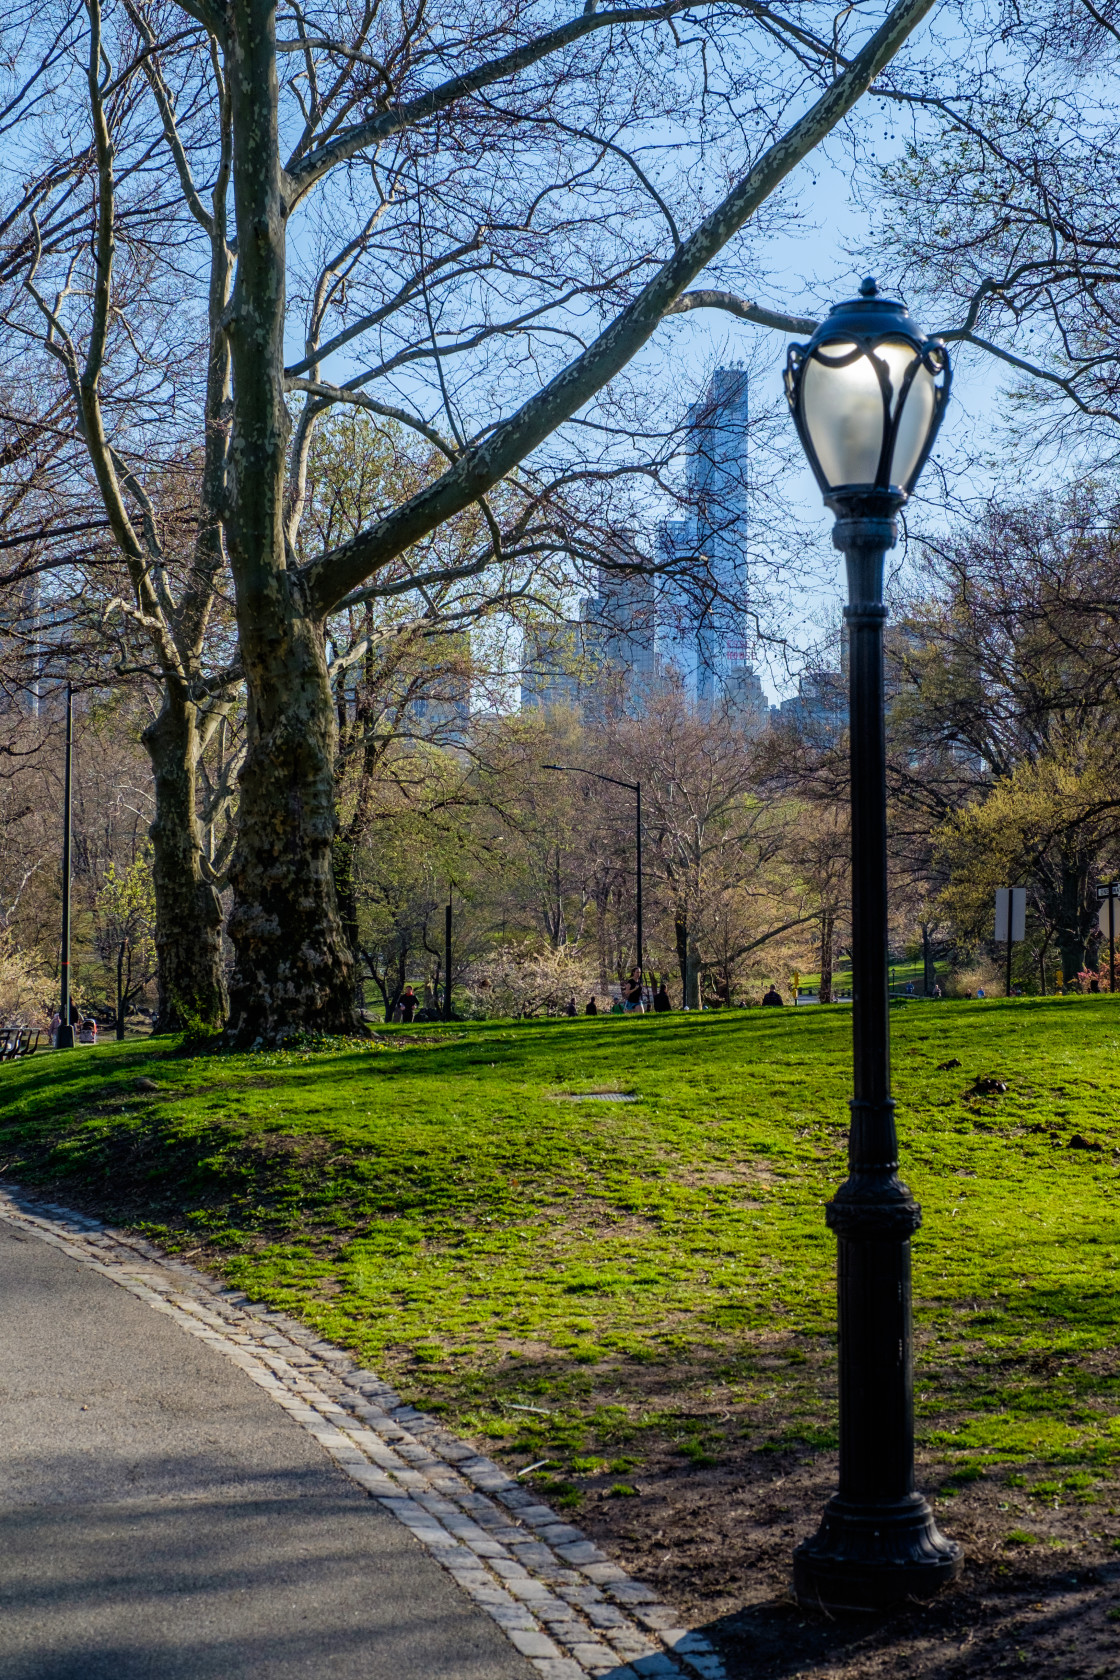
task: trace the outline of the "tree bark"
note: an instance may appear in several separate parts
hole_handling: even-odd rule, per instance
[[[1080,867],[1064,863],[1061,871],[1060,890],[1060,918],[1059,943],[1063,980],[1067,984],[1076,981],[1077,975],[1085,966],[1086,941],[1085,928],[1086,917],[1084,911],[1085,885],[1084,873]]]
[[[699,952],[691,932],[686,913],[678,910],[674,923],[678,962],[682,978],[682,1005],[689,1010],[698,1010],[701,1006],[700,981],[700,961]]]
[[[222,909],[218,894],[204,875],[202,833],[197,814],[197,766],[200,748],[195,708],[167,686],[161,711],[143,733],[155,784],[155,817],[149,830],[153,847],[152,870],[156,904],[155,940],[158,964],[158,1000],[155,1032],[167,1032],[199,1024],[213,1028],[223,1024],[227,1003],[222,961]]]
[[[235,903],[228,930],[236,953],[230,989],[230,1033],[235,1043],[275,1042],[297,1031],[358,1032],[353,961],[337,910],[330,852],[336,828],[334,772],[338,725],[327,672],[323,627],[298,577],[286,568],[283,491],[289,422],[282,386],[285,297],[285,224],[279,148],[274,0],[235,0],[228,13],[234,192],[238,233],[238,267],[230,314],[233,408],[226,532],[236,587],[239,642],[247,690],[247,752],[241,775],[239,833],[231,867]]]
[[[236,954],[230,989],[230,1030],[235,1043],[275,1042],[296,1031],[359,1032],[360,1023],[355,1004],[354,962],[337,908],[331,853],[336,829],[334,772],[336,721],[327,675],[321,628],[293,606],[283,611],[291,579],[282,571],[274,577],[268,609],[251,615],[241,608],[241,643],[248,689],[246,760],[240,776],[240,821],[230,875],[236,901],[228,929]]]
[[[833,939],[835,916],[831,911],[825,911],[821,915],[819,1004],[830,1004],[833,1000],[832,994],[833,978]]]
[[[923,983],[926,996],[932,997],[936,983],[936,971],[932,937],[927,923],[922,923],[921,927],[923,962]]]

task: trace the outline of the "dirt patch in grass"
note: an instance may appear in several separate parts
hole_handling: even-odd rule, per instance
[[[963,1579],[934,1603],[892,1616],[829,1618],[802,1611],[790,1594],[791,1554],[835,1488],[832,1456],[758,1452],[745,1443],[729,1446],[716,1465],[698,1468],[647,1440],[645,1462],[638,1473],[602,1476],[576,1519],[595,1540],[718,1642],[732,1680],[772,1680],[795,1675],[824,1680],[983,1680],[1004,1672],[1038,1680],[1115,1680],[1120,1670],[1120,1563],[1115,1484],[1093,1484],[1084,1492],[1060,1488],[1057,1498],[1010,1486],[998,1470],[963,1485],[935,1461],[919,1465],[919,1482],[931,1495],[939,1524],[966,1549]],[[1026,1481],[1045,1484],[1048,1467],[1027,1468]]]

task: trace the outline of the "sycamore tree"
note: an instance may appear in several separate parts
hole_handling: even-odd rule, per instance
[[[32,352],[51,358],[76,450],[74,473],[94,489],[129,584],[117,605],[144,641],[165,697],[154,762],[158,797],[153,868],[157,898],[179,896],[179,933],[206,930],[205,959],[218,986],[216,897],[207,876],[194,794],[199,734],[243,682],[246,714],[232,885],[230,1031],[244,1043],[311,1026],[343,1031],[356,1025],[352,955],[339,920],[332,875],[337,717],[326,652],[332,620],[368,599],[408,593],[422,619],[428,589],[580,545],[564,510],[573,478],[601,485],[643,470],[643,400],[619,378],[671,316],[712,306],[764,324],[803,327],[738,295],[735,236],[774,213],[779,186],[854,108],[930,8],[933,0],[898,0],[858,51],[848,37],[857,15],[695,0],[562,11],[547,3],[278,5],[275,0],[91,0],[19,14],[25,105],[18,187],[9,196],[7,269],[25,288],[4,318]],[[342,403],[398,420],[431,443],[440,467],[349,536],[308,555],[300,543],[309,450],[321,417]],[[160,471],[169,459],[190,463],[194,511],[173,557],[161,524]],[[479,539],[449,559],[439,531],[473,508]],[[228,598],[238,643],[225,663],[207,633]]]

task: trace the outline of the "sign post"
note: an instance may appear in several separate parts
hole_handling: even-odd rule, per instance
[[[1025,938],[1026,888],[1017,887],[1008,889],[997,889],[995,897],[995,941],[1006,941],[1006,982],[1005,995],[1010,998],[1012,991],[1012,944]]]
[[[1102,933],[1107,932],[1109,943],[1109,992],[1115,992],[1115,960],[1116,908],[1117,900],[1120,896],[1120,882],[1114,881],[1097,886],[1097,898],[1102,901],[1098,919]]]

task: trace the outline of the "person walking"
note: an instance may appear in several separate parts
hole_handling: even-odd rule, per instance
[[[654,1012],[668,1012],[672,1010],[672,1005],[665,986],[664,980],[662,980],[654,996],[653,1003]]]
[[[412,1023],[419,1001],[415,994],[412,985],[407,985],[400,1001],[403,1022],[407,1024]]]
[[[630,971],[629,979],[623,991],[623,1004],[626,1012],[644,1012],[642,979],[641,970],[636,967]]]

